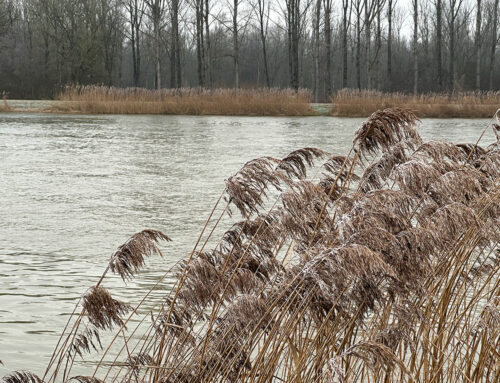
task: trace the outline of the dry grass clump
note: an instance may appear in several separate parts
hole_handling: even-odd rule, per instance
[[[2,103],[0,103],[0,113],[3,112],[11,112],[12,110],[12,109],[8,104],[7,100],[7,96],[5,92],[3,92],[2,95]]]
[[[423,142],[417,131],[418,118],[408,110],[393,108],[375,112],[356,132],[351,150],[343,157],[313,148],[298,149],[282,159],[263,157],[248,162],[231,177],[206,222],[190,254],[164,275],[175,275],[176,284],[159,302],[149,302],[147,313],[139,315],[138,309],[149,299],[150,290],[134,309],[114,299],[104,285],[107,270],[120,272],[123,278],[131,278],[144,263],[144,257],[158,253],[157,241],[170,239],[155,230],[139,233],[118,249],[99,282],[82,297],[62,334],[42,380],[46,382],[68,381],[75,358],[100,347],[99,332],[110,328],[115,334],[90,375],[74,377],[72,381],[89,382],[183,382],[499,382],[500,376],[500,230],[500,142],[487,147],[438,141]],[[211,248],[209,240],[222,217],[236,208],[243,217],[231,225]],[[271,188],[279,192],[279,199],[267,209]],[[140,325],[127,327],[133,315],[138,317]],[[112,266],[123,259],[124,269]],[[310,176],[311,166],[318,172]]]
[[[343,89],[331,98],[332,107],[331,115],[342,117],[366,117],[377,110],[392,107],[400,107],[409,109],[421,117],[448,118],[490,118],[500,106],[500,92],[478,92],[457,92],[452,94],[440,93],[431,93],[416,95],[409,95],[401,93],[387,93],[376,91]]]
[[[311,97],[310,92],[306,90],[301,90],[297,92],[288,89],[282,90],[274,88],[268,89],[217,89],[213,90],[196,88],[150,90],[142,88],[121,88],[98,86],[68,86],[60,94],[58,98],[60,101],[54,109],[57,111],[99,114],[162,114],[185,115],[226,115],[299,116],[311,114],[309,104]]]

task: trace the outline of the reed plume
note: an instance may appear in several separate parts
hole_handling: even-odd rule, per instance
[[[158,246],[159,241],[171,241],[171,239],[160,231],[148,229],[140,232],[132,236],[129,240],[119,247],[111,257],[109,263],[110,270],[120,275],[124,280],[132,278],[145,264],[145,257],[156,255],[163,256]]]
[[[73,377],[67,381],[68,383],[72,382],[77,383],[103,383],[103,381],[94,377],[80,376],[77,376]]]
[[[83,308],[88,316],[89,322],[97,328],[100,329],[112,329],[114,325],[122,326],[123,322],[120,317],[125,314],[133,308],[128,305],[123,303],[112,298],[109,292],[104,287],[98,286],[100,287],[93,287],[83,298]]]
[[[12,373],[3,378],[2,381],[6,383],[42,383],[42,380],[36,375],[28,371],[16,371]]]

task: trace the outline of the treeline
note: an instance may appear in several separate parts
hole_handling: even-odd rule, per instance
[[[177,0],[0,0],[0,91],[5,91],[10,98],[39,98],[52,97],[66,84],[100,84],[124,87],[168,88],[189,87],[275,87],[310,88],[316,100],[325,100],[339,88],[373,89],[411,93],[499,89],[500,71],[497,64],[498,22],[499,0]]]

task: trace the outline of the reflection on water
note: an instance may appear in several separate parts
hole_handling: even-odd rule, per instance
[[[291,118],[151,116],[91,116],[16,114],[0,115],[0,358],[6,366],[0,366],[0,376],[15,369],[27,368],[40,373],[47,362],[59,334],[76,300],[101,274],[112,251],[132,234],[144,228],[156,228],[166,233],[175,240],[164,247],[164,259],[154,259],[139,279],[125,286],[118,278],[111,278],[105,286],[121,286],[115,296],[131,303],[137,302],[141,293],[181,257],[188,253],[210,209],[224,188],[224,180],[250,159],[264,155],[282,157],[294,149],[309,146],[319,147],[336,154],[345,154],[350,147],[354,132],[363,120],[320,117]],[[474,142],[487,124],[487,120],[425,120],[421,132],[426,139],[450,139],[455,142]],[[158,295],[169,286],[169,280],[160,285]]]

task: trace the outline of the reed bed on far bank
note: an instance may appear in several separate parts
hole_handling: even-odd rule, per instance
[[[67,86],[58,97],[60,103],[55,107],[56,111],[89,113],[94,114],[163,114],[186,115],[218,115],[301,116],[311,114],[309,105],[311,97],[310,91],[305,90],[295,91],[288,89],[212,89],[214,90],[194,88],[150,90],[142,88],[121,88],[98,86]]]
[[[362,91],[343,89],[331,98],[332,107],[331,112],[332,116],[347,117],[366,117],[377,110],[392,107],[400,107],[410,109],[420,117],[447,118],[490,118],[500,106],[500,92],[457,92],[452,94],[440,93],[431,93],[416,95],[408,95],[401,93],[387,93],[376,91]]]
[[[113,298],[106,286],[108,273],[117,273],[126,281],[137,274],[149,256],[160,254],[159,243],[171,239],[160,231],[146,230],[134,235],[113,254],[102,277],[82,297],[61,336],[45,373],[39,377],[28,371],[17,371],[3,379],[7,382],[179,382],[321,382],[420,382],[424,383],[469,382],[499,383],[500,377],[500,141],[486,147],[476,143],[424,142],[417,131],[418,119],[411,111],[395,108],[374,112],[356,133],[349,153],[331,153],[315,148],[301,148],[282,158],[262,157],[247,162],[229,178],[198,237],[193,239],[193,250],[172,270],[165,273],[176,277],[175,286],[158,302],[149,302],[149,291],[135,308]],[[74,361],[101,349],[100,362],[85,376],[71,376]],[[234,221],[219,238],[208,241],[224,215],[232,215]],[[113,331],[113,345],[101,345],[99,333]],[[133,315],[144,325],[130,325]],[[155,309],[141,311],[145,301]]]
[[[11,112],[12,110],[12,109],[9,105],[7,101],[7,95],[4,93],[2,93],[2,99],[0,102],[0,112]]]

